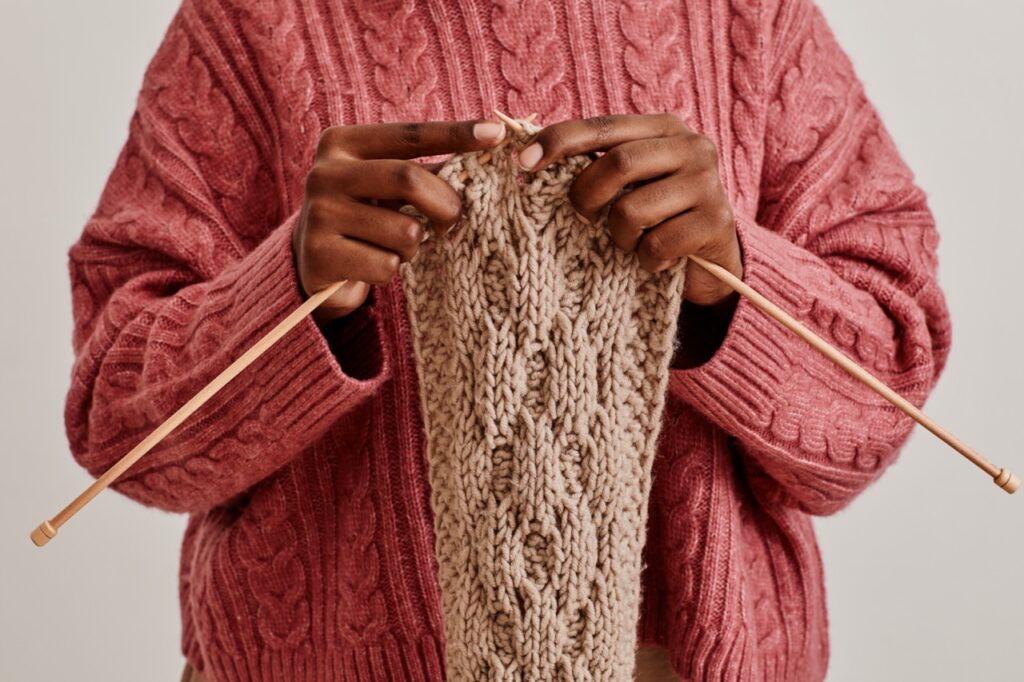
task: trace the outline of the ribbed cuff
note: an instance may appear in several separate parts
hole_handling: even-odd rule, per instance
[[[380,334],[377,300],[377,288],[371,288],[366,300],[357,309],[346,315],[321,325],[322,333],[326,338],[333,353],[346,375],[358,379],[369,379],[379,374],[383,357],[383,344]]]
[[[117,485],[126,494],[170,510],[196,512],[227,501],[291,461],[325,433],[328,428],[382,386],[390,371],[386,334],[375,316],[370,316],[344,346],[346,358],[344,367],[311,317],[306,317],[217,393],[187,423],[166,438],[155,455],[140,463]],[[290,217],[252,251],[228,267],[214,279],[178,293],[172,300],[179,324],[188,327],[187,335],[179,328],[164,339],[155,331],[147,343],[177,343],[182,380],[175,382],[174,395],[162,396],[157,417],[184,403],[216,375],[252,347],[304,301],[293,264],[291,241],[297,216]]]
[[[768,427],[776,394],[785,381],[792,366],[795,347],[802,355],[804,342],[761,311],[746,298],[740,297],[725,336],[716,352],[704,363],[693,368],[671,370],[669,390],[733,433],[746,429],[760,430]],[[746,218],[737,218],[737,231],[744,257],[744,282],[798,318],[802,318],[811,307],[814,298],[799,281],[800,272],[807,272],[807,253],[797,245]]]
[[[304,319],[246,371],[250,381],[239,384],[245,388],[235,397],[251,404],[265,423],[277,427],[282,440],[304,445],[309,442],[347,409],[376,390],[389,374],[389,363],[382,330],[375,315],[368,307],[358,314],[344,340],[333,348],[311,316]],[[292,253],[292,232],[298,217],[295,213],[237,265],[244,271],[235,273],[234,304],[232,308],[235,333],[229,336],[230,355],[236,358],[303,302]]]

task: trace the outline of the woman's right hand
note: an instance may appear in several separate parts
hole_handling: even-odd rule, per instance
[[[349,281],[313,313],[319,324],[351,313],[367,299],[371,285],[386,285],[397,272],[400,264],[414,257],[424,237],[424,227],[414,218],[397,210],[404,204],[412,205],[429,220],[427,227],[442,235],[456,224],[461,214],[461,201],[453,189],[421,163],[410,160],[420,157],[469,152],[491,148],[505,138],[505,125],[490,121],[452,122],[394,123],[329,127],[320,137],[315,163],[306,178],[304,204],[292,238],[299,280],[306,297],[341,279]]]

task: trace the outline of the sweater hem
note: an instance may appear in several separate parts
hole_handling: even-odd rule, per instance
[[[333,648],[327,651],[316,652],[305,649],[272,651],[266,650],[252,653],[206,652],[200,660],[188,660],[205,682],[277,682],[284,680],[291,682],[372,682],[383,680],[394,682],[442,682],[445,678],[442,640],[431,633],[418,638],[402,639],[386,636],[376,645]],[[186,642],[185,651],[191,649]]]

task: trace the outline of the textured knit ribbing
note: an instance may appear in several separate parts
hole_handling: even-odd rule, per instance
[[[464,198],[464,219],[458,232],[433,244],[403,270],[421,388],[450,679],[458,681],[631,680],[640,606],[640,579],[650,479],[681,298],[685,262],[655,276],[640,269],[636,255],[616,248],[603,222],[590,226],[577,218],[567,197],[570,183],[589,160],[579,156],[526,177],[516,172],[507,146],[482,166],[476,154],[456,157],[440,173]]]
[[[565,116],[672,111],[718,144],[722,180],[737,216],[746,280],[915,402],[924,402],[950,351],[950,324],[937,276],[935,226],[925,200],[821,15],[808,0],[186,0],[148,69],[125,145],[69,262],[75,315],[75,362],[65,417],[74,456],[93,474],[105,469],[301,301],[289,244],[320,130],[329,125],[487,116],[493,107],[549,123]],[[141,503],[190,513],[181,562],[182,649],[208,680],[443,680],[445,651],[418,378],[403,290],[397,278],[347,319],[322,331],[305,322],[126,474],[116,488]],[[823,573],[810,516],[843,509],[894,461],[913,423],[742,299],[726,336],[703,366],[672,368],[651,485],[639,639],[667,647],[675,667],[687,680],[817,681],[824,677],[829,650]]]

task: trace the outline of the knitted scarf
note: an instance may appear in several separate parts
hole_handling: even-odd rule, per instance
[[[567,199],[567,188],[589,159],[580,156],[533,174],[517,172],[509,143],[483,165],[479,153],[454,156],[439,173],[464,199],[463,222],[446,238],[425,243],[414,260],[402,266],[401,277],[411,321],[427,447],[449,680],[459,681],[506,680],[631,680],[634,666],[648,495],[684,279],[685,262],[654,276],[640,268],[636,256],[613,245],[603,221],[591,226],[577,217]]]

